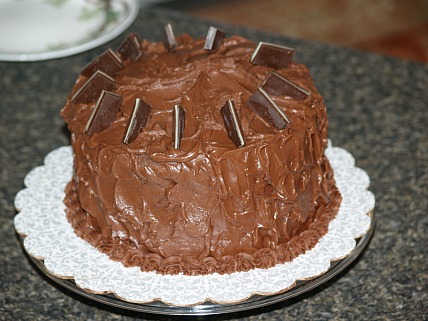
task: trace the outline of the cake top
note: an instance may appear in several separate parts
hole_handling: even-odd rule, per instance
[[[171,26],[166,25],[164,42],[153,43],[139,40],[136,34],[130,34],[116,51],[108,50],[84,67],[62,113],[71,131],[90,136],[89,144],[123,148],[136,153],[146,153],[159,160],[166,157],[172,160],[194,154],[197,148],[218,157],[225,152],[238,148],[248,148],[264,139],[274,136],[280,131],[294,132],[294,128],[307,128],[317,111],[310,108],[314,101],[322,99],[315,87],[306,67],[293,61],[294,49],[262,42],[257,45],[251,41],[238,36],[226,37],[223,31],[211,27],[205,39],[195,40],[188,35],[174,36]]]

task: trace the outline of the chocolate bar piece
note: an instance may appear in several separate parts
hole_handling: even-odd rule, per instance
[[[138,97],[135,101],[135,103],[131,117],[129,121],[123,142],[125,144],[130,144],[136,139],[138,135],[145,126],[150,115],[151,106]]]
[[[109,49],[103,53],[94,60],[84,67],[81,71],[81,75],[88,77],[92,76],[96,71],[101,71],[113,77],[120,71],[123,66],[122,60],[110,49]]]
[[[172,130],[173,140],[173,145],[174,149],[179,149],[181,140],[182,139],[185,125],[185,110],[178,104],[173,107],[173,120],[172,124],[173,124]]]
[[[167,24],[165,27],[164,44],[164,45],[167,50],[174,53],[177,46],[176,38],[175,37],[171,24]]]
[[[263,119],[270,125],[278,129],[284,129],[290,122],[288,118],[285,114],[276,104],[270,97],[263,88],[259,87],[250,97],[246,103],[248,105]]]
[[[225,128],[228,136],[231,140],[237,147],[241,147],[245,145],[245,139],[243,133],[242,127],[237,115],[236,109],[235,109],[233,100],[228,100],[224,106],[220,109],[223,119]]]
[[[118,53],[121,59],[124,60],[136,61],[142,56],[143,52],[142,46],[136,33],[131,33],[133,34],[128,35],[122,43],[117,50]]]
[[[279,96],[285,96],[293,98],[297,100],[303,100],[310,95],[308,92],[296,84],[275,72],[271,72],[262,87],[267,93],[272,95]]]
[[[216,28],[211,26],[208,31],[206,38],[205,44],[204,45],[204,49],[210,51],[214,51],[218,49],[221,45],[225,37],[225,32]]]
[[[113,122],[121,106],[123,100],[121,96],[107,91],[102,91],[101,95],[100,95],[96,105],[85,127],[85,131],[89,136],[102,131],[109,127]]]
[[[105,73],[101,71],[96,71],[76,92],[71,98],[72,102],[77,103],[86,103],[84,104],[90,103],[96,101],[99,96],[103,90],[109,91],[113,88],[115,83],[114,79]]]
[[[260,42],[256,48],[251,57],[250,62],[256,65],[261,65],[272,68],[277,69],[283,68],[288,66],[291,62],[295,53],[294,49],[274,44],[262,42]]]

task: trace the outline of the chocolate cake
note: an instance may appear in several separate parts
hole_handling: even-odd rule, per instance
[[[74,175],[67,187],[65,200],[67,216],[77,234],[114,260],[122,261],[125,266],[139,266],[141,270],[169,274],[183,273],[190,275],[217,273],[223,274],[269,267],[288,261],[314,247],[328,229],[328,225],[337,213],[341,200],[329,162],[324,153],[327,143],[327,122],[326,109],[322,96],[317,92],[307,67],[294,61],[294,49],[268,43],[256,43],[238,36],[227,37],[223,31],[211,27],[206,38],[196,40],[188,35],[175,36],[169,24],[165,29],[165,41],[156,43],[138,39],[137,34],[130,34],[116,50],[108,50],[83,68],[61,114],[69,128],[74,156]]]

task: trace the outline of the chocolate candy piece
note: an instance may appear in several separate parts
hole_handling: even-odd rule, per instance
[[[251,57],[250,62],[257,65],[261,65],[277,69],[283,68],[288,66],[291,62],[295,53],[294,49],[274,44],[262,42],[260,42],[256,48]]]
[[[142,56],[143,50],[140,42],[136,33],[131,33],[133,34],[128,35],[122,43],[117,50],[118,53],[121,59],[124,60],[136,61]]]
[[[85,104],[93,102],[97,99],[103,90],[111,90],[114,86],[115,82],[113,78],[101,71],[96,71],[76,92],[71,98],[72,102],[77,103],[85,103]]]
[[[214,51],[218,49],[221,45],[225,37],[225,32],[216,28],[211,26],[208,31],[206,38],[205,44],[204,45],[204,49],[210,51]]]
[[[94,60],[84,67],[81,71],[81,75],[88,77],[92,76],[96,71],[101,71],[113,77],[120,71],[123,66],[122,60],[110,49],[109,49],[103,53]]]
[[[113,123],[122,103],[122,97],[116,94],[106,91],[102,91],[101,95],[100,95],[96,105],[85,127],[85,131],[89,136],[102,131],[109,127]]]
[[[173,120],[172,124],[173,124],[172,130],[173,140],[173,145],[174,149],[179,149],[181,140],[182,139],[185,125],[185,112],[183,108],[179,105],[178,104],[173,107]]]
[[[223,119],[225,128],[228,136],[231,140],[237,147],[241,147],[245,145],[245,141],[242,128],[235,109],[233,100],[228,100],[224,106],[220,109]]]
[[[297,100],[302,100],[309,96],[308,92],[296,84],[275,72],[271,72],[271,73],[266,80],[262,87],[268,94],[279,96],[287,96],[293,98]]]
[[[135,103],[131,117],[128,124],[124,139],[123,138],[123,143],[127,144],[131,144],[137,137],[140,132],[145,126],[150,115],[151,106],[138,97],[135,101]]]
[[[164,45],[167,50],[174,53],[177,46],[176,38],[175,37],[171,24],[167,24],[165,27],[164,44]]]
[[[252,94],[246,103],[248,105],[263,119],[270,125],[278,129],[283,129],[289,124],[289,120],[285,114],[276,104],[264,90],[263,88],[259,87],[257,91]]]

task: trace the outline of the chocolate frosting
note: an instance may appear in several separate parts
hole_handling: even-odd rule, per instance
[[[208,54],[203,48],[205,39],[193,40],[188,34],[178,37],[175,52],[168,51],[162,43],[141,42],[143,53],[137,61],[125,60],[123,69],[116,74],[113,92],[123,98],[122,106],[110,127],[90,136],[83,130],[96,104],[73,102],[71,98],[87,80],[88,76],[80,75],[61,113],[71,133],[74,156],[74,178],[66,188],[67,216],[77,234],[114,259],[121,261],[127,266],[138,266],[144,271],[155,271],[166,274],[184,273],[191,275],[245,271],[254,268],[267,268],[290,260],[314,246],[327,231],[328,223],[336,215],[341,199],[335,184],[332,170],[324,152],[327,142],[327,127],[326,108],[305,66],[294,62],[276,72],[310,93],[304,100],[298,100],[285,96],[271,96],[272,100],[286,113],[291,122],[286,129],[279,130],[262,120],[245,102],[264,83],[272,68],[250,63],[250,57],[256,46],[253,42],[236,36],[226,38],[217,51]],[[137,97],[152,106],[150,116],[144,128],[130,145],[122,141]],[[233,100],[245,137],[245,145],[237,148],[227,135],[220,110],[228,100]],[[179,149],[173,147],[172,108],[177,103],[186,110],[186,122]]]

